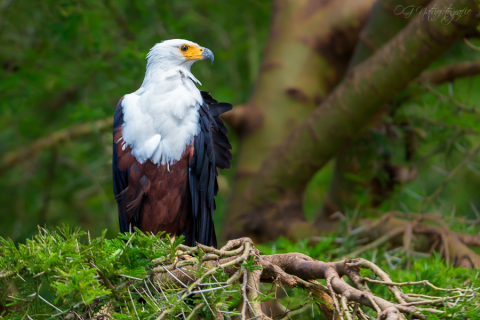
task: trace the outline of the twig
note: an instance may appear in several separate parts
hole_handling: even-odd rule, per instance
[[[127,290],[133,307],[138,320],[140,320],[140,319],[137,312],[134,301],[133,300],[131,293],[129,289],[129,287],[127,287]]]
[[[353,320],[351,314],[349,312],[347,303],[347,299],[346,297],[342,295],[341,298],[341,303],[343,311],[343,314],[346,316],[347,320]]]
[[[97,273],[103,281],[106,287],[114,292],[116,292],[116,289],[106,277],[102,271],[98,268],[91,262],[88,264],[93,268],[97,270]]]
[[[419,281],[396,282],[384,281],[371,279],[364,276],[363,280],[375,283],[386,285],[399,286],[420,285],[425,285],[430,287],[438,291],[447,292],[472,292],[472,289],[460,289],[462,288],[447,289],[438,287],[432,284],[428,281],[427,280]]]
[[[478,47],[474,45],[469,41],[468,40],[467,38],[464,38],[464,42],[471,48],[475,50],[480,51],[480,47]]]
[[[159,316],[159,317],[156,318],[156,320],[161,320],[166,319],[166,318],[171,311],[171,309],[166,309],[166,310],[162,312]]]
[[[241,314],[242,320],[246,320],[247,301],[248,299],[247,300],[246,290],[248,278],[248,273],[246,269],[245,269],[243,273],[243,285],[241,290],[243,299],[243,306]]]
[[[403,227],[399,227],[399,228],[394,229],[387,233],[382,236],[369,244],[362,247],[344,256],[342,259],[347,259],[358,256],[362,253],[371,249],[378,247],[392,238],[404,232],[404,228]]]
[[[381,309],[380,308],[373,298],[372,297],[371,295],[367,295],[368,300],[370,301],[377,313],[381,313]]]
[[[197,305],[192,311],[186,319],[188,320],[193,319],[193,318],[196,314],[205,304],[205,302],[204,302],[197,304]]]
[[[304,302],[306,303],[302,303],[300,306],[290,309],[289,309],[282,313],[273,317],[272,319],[280,318],[283,319],[287,318],[290,315],[296,311],[301,310],[306,306],[308,302]]]
[[[443,94],[436,90],[430,85],[427,83],[423,83],[424,87],[430,92],[437,96],[439,98],[443,100],[454,104],[457,109],[458,110],[464,112],[475,114],[480,114],[480,110],[479,112],[475,107],[471,107],[464,104],[458,101],[452,97],[443,95]]]
[[[336,310],[340,318],[344,318],[343,317],[336,294],[333,288],[332,283],[332,278],[327,277],[326,281],[329,292],[334,304]]]

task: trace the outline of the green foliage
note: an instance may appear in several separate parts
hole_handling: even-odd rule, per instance
[[[13,241],[0,238],[0,292],[2,303],[8,309],[1,315],[6,319],[54,319],[75,312],[84,318],[91,317],[102,311],[111,314],[114,319],[156,319],[164,312],[169,311],[165,318],[172,319],[178,314],[190,315],[197,306],[201,309],[198,316],[213,319],[212,310],[219,310],[232,314],[237,314],[236,308],[242,301],[240,280],[226,285],[232,278],[220,268],[210,275],[205,274],[211,270],[198,262],[206,253],[200,248],[192,263],[197,268],[189,268],[188,260],[183,260],[185,271],[189,270],[193,280],[203,278],[203,285],[193,288],[193,293],[201,291],[201,295],[188,296],[187,288],[174,281],[170,274],[164,272],[165,277],[154,277],[154,267],[170,265],[179,254],[176,250],[182,239],[171,240],[168,235],[146,235],[138,231],[134,234],[120,234],[117,238],[107,239],[104,232],[101,237],[91,239],[88,233],[65,226],[53,232],[41,228],[36,236],[23,244],[15,245]],[[374,262],[391,276],[394,282],[418,281],[427,279],[435,286],[448,289],[457,288],[480,288],[480,279],[476,270],[456,268],[446,265],[439,255],[408,256],[401,250],[384,246],[364,253],[362,257]],[[320,319],[321,315],[317,310],[318,298],[305,289],[265,284],[261,286],[261,292],[255,300],[262,302],[276,299],[290,311],[289,316],[299,319]],[[338,246],[336,238],[328,237],[313,245],[305,241],[292,242],[283,238],[271,243],[258,246],[262,254],[273,254],[300,252],[322,261],[333,261],[339,259],[344,252],[350,251],[356,239],[345,240],[343,245]],[[480,305],[480,299],[475,295],[453,301],[453,306],[444,309],[450,319],[462,319],[475,313],[474,309]],[[434,290],[426,285],[404,286],[402,292],[440,297],[445,297],[445,292]],[[368,284],[375,295],[394,301],[393,295],[383,285]],[[261,269],[252,257],[240,264],[249,272]],[[376,279],[370,271],[363,270],[363,276]]]
[[[162,238],[162,233],[156,236],[139,233],[122,235],[110,240],[105,238],[106,231],[100,237],[91,239],[85,232],[64,226],[53,232],[41,228],[34,238],[16,246],[12,240],[0,239],[0,291],[3,303],[9,306],[7,313],[2,316],[7,319],[57,319],[71,313],[96,315],[102,309],[114,314],[113,319],[155,319],[165,310],[172,310],[166,319],[174,318],[178,313],[190,314],[195,305],[207,301],[211,308],[217,307],[221,310],[231,310],[231,300],[240,298],[238,284],[234,284],[226,290],[211,284],[225,281],[228,277],[222,271],[206,278],[203,296],[194,300],[192,304],[186,304],[178,298],[186,290],[174,282],[164,282],[152,276],[153,261],[161,261],[165,264],[173,263],[176,255],[176,248],[183,240],[179,238],[172,242],[168,235]],[[252,270],[256,268],[251,260],[244,264]],[[200,276],[208,270],[204,268],[196,272],[196,277]],[[201,311],[206,315],[211,314],[208,306]]]

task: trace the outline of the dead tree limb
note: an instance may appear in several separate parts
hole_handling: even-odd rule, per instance
[[[443,313],[443,310],[421,308],[425,306],[441,303],[448,307],[452,299],[474,295],[474,289],[441,289],[426,281],[407,283],[396,283],[382,270],[372,262],[362,259],[349,259],[336,262],[322,262],[300,253],[293,253],[270,255],[259,255],[251,240],[247,238],[242,238],[228,243],[226,247],[219,250],[202,246],[203,251],[214,255],[218,258],[218,254],[229,257],[217,260],[203,259],[203,266],[208,270],[207,274],[213,274],[221,269],[230,276],[226,284],[238,281],[243,284],[245,291],[250,293],[244,295],[245,299],[254,299],[259,291],[253,290],[256,282],[272,282],[278,285],[285,285],[292,288],[301,287],[316,294],[321,294],[322,298],[329,297],[325,304],[326,308],[320,310],[331,320],[335,312],[340,319],[352,319],[353,308],[352,303],[360,305],[369,307],[377,312],[380,319],[404,319],[403,314],[412,315],[416,318],[424,319],[428,317],[423,312]],[[194,278],[201,262],[189,260],[155,268],[152,273],[161,283],[175,283],[180,287],[186,287],[185,283],[190,283],[181,298],[200,289],[200,284],[206,280],[206,273],[200,278]],[[456,293],[451,296],[423,298],[403,293],[400,286],[425,284],[436,290],[447,293]],[[392,302],[374,295],[368,287],[367,282],[375,283],[387,286],[394,295],[396,302]],[[257,263],[265,268],[261,271],[248,273],[242,263],[252,255],[257,259]],[[250,309],[254,315],[249,315],[261,319],[270,319],[262,311],[257,303],[246,303],[244,309],[252,305]],[[362,277],[360,269],[370,269],[380,280]],[[195,252],[199,248],[180,247],[188,253]],[[327,287],[319,283],[315,279],[326,279]],[[350,278],[353,286],[344,281],[343,277]],[[242,250],[239,255],[233,255],[235,249],[235,254]]]
[[[456,266],[471,268],[480,268],[480,256],[468,247],[469,244],[474,245],[478,245],[479,241],[478,237],[467,235],[457,234],[449,230],[439,217],[426,214],[418,214],[414,220],[407,220],[398,218],[398,214],[394,212],[384,214],[381,219],[375,220],[365,219],[360,223],[365,227],[365,231],[361,234],[369,237],[373,241],[371,245],[367,245],[368,249],[373,248],[373,243],[378,237],[381,238],[390,235],[389,240],[393,244],[398,246],[405,245],[405,240],[404,235],[410,227],[417,240],[408,243],[408,249],[414,249],[422,252],[437,251],[449,262]],[[393,236],[391,230],[401,230]],[[360,247],[359,252],[364,251]]]

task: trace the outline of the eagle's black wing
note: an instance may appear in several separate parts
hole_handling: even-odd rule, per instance
[[[121,170],[119,164],[123,157],[130,156],[128,154],[121,152],[121,144],[122,130],[124,122],[122,104],[123,96],[118,103],[114,116],[113,133],[113,155],[112,160],[113,182],[114,195],[117,202],[119,219],[120,231],[124,233],[134,231],[134,227],[140,227],[139,220],[141,215],[142,205],[138,205],[132,210],[128,210],[129,201],[128,200],[127,193],[130,170],[130,168],[125,166],[125,170]]]
[[[190,161],[189,182],[189,186],[192,199],[192,211],[194,221],[192,243],[186,245],[195,245],[195,241],[208,246],[217,246],[212,214],[215,209],[215,204],[214,197],[218,191],[218,187],[217,178],[218,172],[217,168],[223,169],[227,169],[231,167],[230,160],[232,159],[231,146],[227,137],[228,130],[219,115],[232,109],[232,105],[227,103],[219,103],[211,97],[209,93],[201,91],[204,102],[199,111],[199,117],[200,131],[194,138],[194,154]]]

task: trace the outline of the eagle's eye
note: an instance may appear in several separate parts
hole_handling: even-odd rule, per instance
[[[182,52],[183,51],[187,51],[188,49],[188,47],[184,45],[181,47]]]

